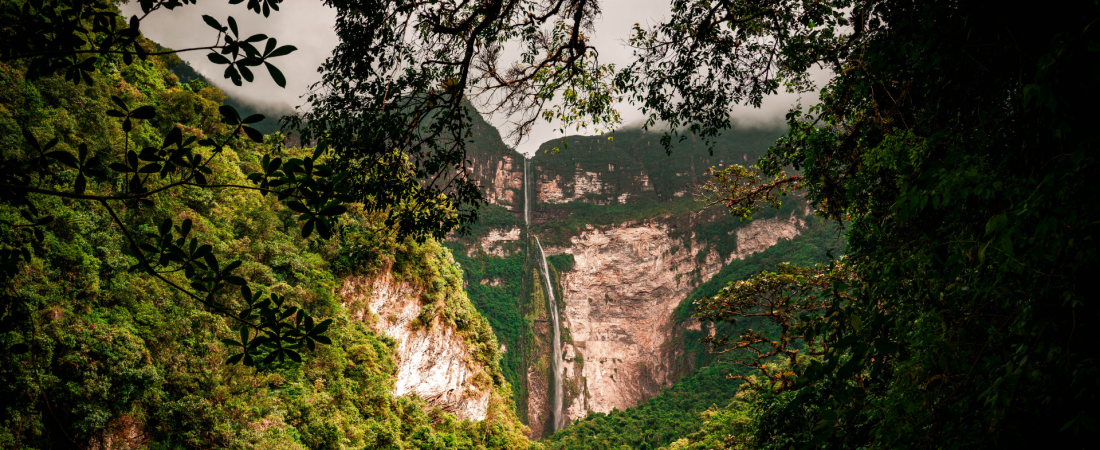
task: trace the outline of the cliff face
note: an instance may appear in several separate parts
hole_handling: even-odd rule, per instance
[[[488,203],[500,206],[515,214],[523,214],[523,187],[524,165],[523,156],[511,150],[503,143],[497,130],[482,119],[475,111],[471,116],[473,120],[472,131],[473,137],[467,144],[467,170],[482,188],[483,195]]]
[[[788,217],[756,221],[732,232],[738,244],[737,250],[723,259],[712,245],[690,238],[685,241],[673,239],[668,225],[656,220],[641,224],[588,230],[571,239],[572,246],[563,251],[573,254],[574,268],[560,276],[565,301],[563,326],[569,330],[571,342],[564,347],[568,384],[578,386],[566,410],[570,419],[583,418],[589,411],[609,413],[613,408],[624,409],[652,397],[683,375],[680,366],[684,351],[681,343],[686,327],[700,327],[697,321],[678,322],[672,313],[697,283],[709,280],[725,265],[774,245],[781,239],[794,239],[805,224],[796,213]]]
[[[787,208],[781,214],[764,212],[758,220],[743,223],[717,208],[700,212],[701,204],[692,201],[692,194],[704,180],[706,167],[756,158],[776,138],[774,132],[746,132],[726,139],[725,144],[710,155],[703,143],[692,142],[668,156],[658,144],[659,137],[636,131],[605,137],[571,137],[558,154],[540,152],[529,162],[530,234],[523,227],[523,160],[493,156],[496,165],[475,170],[491,202],[515,214],[520,224],[499,219],[459,244],[470,268],[481,281],[477,295],[492,299],[511,296],[526,320],[509,348],[526,352],[521,360],[514,360],[513,384],[523,385],[514,392],[536,439],[550,431],[552,379],[550,358],[563,358],[564,413],[570,422],[593,413],[628,408],[652,397],[694,369],[696,355],[684,348],[687,333],[708,331],[697,320],[678,318],[674,311],[694,289],[734,262],[772,246],[784,239],[796,239],[805,228],[805,207]],[[530,254],[519,260],[515,259],[532,243],[530,235],[539,236],[547,255],[558,304],[550,305]],[[551,306],[559,309],[563,340],[562,355],[553,355],[549,343],[552,330],[547,311]],[[486,316],[493,316],[500,300],[475,300]],[[511,198],[499,193],[498,182],[515,193]],[[522,265],[522,270],[504,271],[505,263]],[[560,141],[551,141],[543,146],[562,146]],[[507,276],[520,279],[509,284]]]
[[[424,309],[419,290],[406,283],[394,281],[390,273],[386,272],[372,278],[350,277],[345,280],[340,290],[346,308],[353,312],[352,317],[370,324],[372,329],[397,341],[398,371],[394,391],[395,395],[417,394],[432,406],[454,414],[460,419],[482,420],[486,417],[491,390],[487,387],[479,389],[472,383],[481,370],[474,364],[466,344],[456,335],[454,327],[445,325],[442,318],[435,316],[426,323],[419,317]]]
[[[488,203],[501,206],[515,213],[523,213],[523,156],[518,154],[482,154],[471,152],[471,161],[472,174],[482,187],[485,198]]]

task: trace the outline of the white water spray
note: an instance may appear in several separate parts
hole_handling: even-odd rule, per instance
[[[552,411],[554,431],[560,430],[564,425],[562,415],[562,383],[562,354],[558,310],[545,255],[537,237],[535,237],[536,244],[540,254],[541,267],[545,280],[546,291],[548,296],[550,314],[553,332],[551,363],[551,367],[553,371],[553,407]]]
[[[564,420],[562,416],[563,392],[562,367],[562,353],[558,310],[547,262],[540,241],[535,237],[536,245],[538,249],[540,258],[540,268],[545,280],[545,287],[548,298],[548,303],[553,332],[551,362],[553,390],[552,395],[553,400],[552,411],[552,431],[557,431],[564,427]],[[529,212],[529,200],[528,171],[529,161],[525,156],[524,161],[524,216],[529,235],[530,235]]]
[[[529,231],[529,206],[528,183],[528,167],[529,159],[526,157],[524,157],[524,195],[523,193],[524,201],[524,212],[525,224]]]

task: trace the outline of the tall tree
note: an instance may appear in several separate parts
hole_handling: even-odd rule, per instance
[[[792,366],[795,376],[757,431],[756,445],[769,448],[801,443],[834,448],[962,447],[1072,444],[1086,442],[1097,434],[1097,351],[1093,324],[1100,316],[1090,280],[1100,263],[1094,236],[1100,215],[1097,205],[1097,133],[1092,123],[1100,78],[1097,2],[1071,2],[1048,8],[1009,8],[989,2],[676,0],[670,20],[637,33],[638,61],[619,75],[620,87],[631,90],[650,114],[650,125],[665,120],[675,128],[711,137],[730,126],[729,107],[738,102],[754,103],[783,86],[807,93],[810,68],[821,65],[832,73],[817,105],[788,113],[789,131],[756,165],[723,169],[713,186],[735,215],[749,216],[787,190],[804,192],[821,214],[846,223],[848,243],[843,267],[851,276],[835,277],[830,286],[813,287],[788,268],[699,303],[707,319],[732,321],[796,290],[814,290],[822,301],[790,302],[772,314],[786,326],[784,336],[740,336],[728,343],[771,347],[797,336],[822,355]],[[796,423],[781,419],[796,410],[814,413],[818,423]],[[780,344],[773,351],[790,356],[792,348]]]
[[[639,60],[618,78],[650,110],[650,124],[660,119],[708,137],[729,127],[729,107],[738,101],[756,102],[782,86],[809,92],[809,69],[820,64],[833,72],[817,106],[788,113],[789,132],[754,166],[725,168],[713,186],[734,213],[747,217],[786,190],[802,190],[821,214],[847,223],[848,247],[844,268],[854,274],[818,290],[826,303],[790,304],[782,321],[791,326],[778,342],[797,337],[816,344],[822,358],[806,360],[773,416],[807,408],[820,418],[816,425],[764,419],[756,437],[761,447],[784,447],[800,441],[834,448],[965,447],[1078,442],[1097,433],[1097,354],[1090,322],[1100,319],[1089,280],[1099,263],[1094,235],[1100,212],[1091,198],[1097,195],[1096,133],[1090,111],[1098,100],[1097,21],[1100,17],[1096,2],[1073,2],[1046,9],[1013,9],[986,2],[865,1],[674,1],[671,20],[636,35]],[[701,304],[706,318],[729,321],[753,313],[793,287],[755,290],[788,271],[739,286]],[[824,319],[798,319],[799,306],[821,310]],[[741,336],[729,343],[772,345],[756,336]]]
[[[464,227],[476,220],[481,193],[468,175],[465,148],[470,132],[469,107],[476,104],[484,113],[505,115],[510,123],[510,136],[518,143],[540,118],[615,124],[619,115],[610,107],[615,95],[611,82],[612,67],[599,63],[599,55],[586,36],[600,12],[597,0],[510,0],[421,2],[410,0],[329,0],[325,3],[337,9],[336,31],[342,42],[322,67],[323,79],[310,95],[311,109],[300,117],[291,118],[291,125],[302,130],[302,136],[337,155],[343,170],[349,171],[357,198],[372,209],[391,211],[389,223],[402,229],[430,230],[439,238],[456,226]],[[518,49],[521,59],[510,65],[500,63],[507,49]],[[393,164],[409,168],[391,177]]]
[[[330,341],[324,335],[330,321],[314,323],[313,317],[263,287],[255,292],[237,272],[242,261],[225,262],[193,230],[191,219],[178,223],[155,212],[158,195],[188,188],[211,189],[247,189],[277,195],[286,206],[300,213],[302,236],[309,236],[315,228],[326,238],[331,234],[331,219],[346,211],[347,189],[341,182],[347,175],[333,171],[317,154],[303,159],[264,158],[262,172],[249,176],[255,185],[230,185],[214,177],[210,163],[246,141],[263,142],[263,134],[247,125],[264,120],[260,114],[242,118],[231,106],[221,106],[218,118],[227,129],[201,138],[177,125],[156,130],[163,138],[144,137],[140,124],[155,119],[159,113],[153,104],[132,104],[121,94],[111,96],[112,107],[102,112],[121,123],[120,133],[107,148],[97,148],[88,137],[40,125],[44,118],[21,115],[16,120],[23,142],[0,149],[0,209],[20,220],[0,222],[0,289],[4,289],[0,333],[25,328],[31,305],[11,292],[10,280],[42,252],[43,228],[54,219],[44,205],[52,199],[93,203],[109,216],[126,242],[123,252],[134,260],[130,270],[146,273],[207,309],[222,314],[239,325],[239,338],[224,341],[240,350],[229,362],[250,365],[265,360],[300,360],[299,350]],[[139,0],[143,15],[123,19],[114,2],[73,0],[4,1],[0,10],[0,64],[31,81],[51,78],[70,87],[91,86],[102,76],[153,57],[173,56],[177,51],[159,48],[140,35],[141,21],[153,13],[179,9],[194,1]],[[205,52],[212,62],[226,66],[224,76],[236,84],[255,79],[251,68],[263,66],[280,87],[286,80],[271,60],[295,51],[293,46],[279,46],[275,38],[260,34],[244,35],[232,16],[223,20],[202,16],[216,37],[215,44],[183,50]],[[245,7],[265,17],[278,9],[278,0],[251,0]],[[5,348],[16,353],[28,351],[28,345],[17,342]]]

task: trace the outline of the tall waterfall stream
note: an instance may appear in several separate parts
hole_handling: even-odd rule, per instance
[[[553,431],[557,431],[564,427],[564,420],[562,416],[563,398],[562,361],[562,352],[559,319],[558,308],[545,255],[537,235],[535,239],[541,263],[539,268],[544,278],[548,301],[548,309],[551,320],[553,338],[552,345],[551,363],[553,388],[552,395],[552,409]],[[528,169],[529,161],[525,156],[524,161],[524,211],[525,225],[530,236],[529,211],[529,202]]]

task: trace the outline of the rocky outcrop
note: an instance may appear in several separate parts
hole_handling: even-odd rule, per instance
[[[514,153],[510,155],[486,154],[472,154],[469,169],[472,176],[482,188],[483,195],[489,203],[504,207],[513,213],[523,213],[523,156]]]
[[[782,239],[790,240],[796,237],[805,226],[804,216],[811,214],[808,209],[804,209],[800,217],[796,209],[787,219],[777,218],[751,221],[743,227],[732,230],[729,234],[735,234],[737,241],[737,250],[731,254],[726,263],[730,263],[735,259],[742,259],[748,255],[762,251],[776,244]]]
[[[90,440],[87,446],[88,450],[134,450],[146,447],[150,439],[147,427],[137,421],[131,415],[125,414],[111,422],[108,428],[99,436]]]
[[[517,250],[508,248],[513,246],[506,245],[516,242],[520,240],[522,231],[517,226],[510,229],[491,229],[487,235],[477,239],[477,245],[469,247],[466,251],[468,256],[473,257],[477,252],[479,248],[487,254],[503,258],[508,256]]]
[[[606,205],[618,203],[625,204],[632,192],[653,191],[648,175],[643,171],[638,171],[632,176],[625,177],[625,181],[631,187],[630,192],[622,192],[624,177],[620,175],[615,177],[616,183],[609,183],[604,180],[604,173],[584,170],[578,163],[576,171],[570,174],[545,174],[540,172],[534,187],[535,200],[539,203],[556,204],[563,204],[577,201],[581,202]],[[609,169],[614,167],[609,165]]]
[[[394,281],[388,272],[371,278],[351,277],[344,281],[339,293],[352,316],[367,323],[375,330],[397,341],[398,372],[395,387],[395,395],[415,394],[424,399],[432,406],[454,414],[460,419],[483,420],[488,410],[491,388],[477,389],[473,381],[478,371],[471,362],[471,356],[465,344],[457,335],[453,327],[445,325],[439,317],[432,317],[427,324],[420,318],[423,307],[418,290],[406,283]]]
[[[624,409],[650,398],[674,382],[682,349],[677,343],[688,325],[698,329],[699,324],[693,320],[686,324],[675,322],[673,311],[697,283],[710,279],[725,265],[798,235],[804,224],[797,214],[789,217],[755,221],[735,230],[738,248],[724,260],[706,243],[690,239],[686,243],[671,238],[668,226],[657,221],[636,225],[587,230],[572,239],[573,270],[563,274],[561,283],[565,302],[563,326],[568,329],[572,342],[565,345],[565,371],[571,382],[579,387],[573,400],[567,407],[568,417],[574,420],[593,412],[610,412],[613,408]]]
[[[788,216],[741,223],[717,209],[699,212],[691,196],[705,180],[707,168],[754,159],[774,143],[779,132],[740,130],[712,142],[685,136],[670,155],[660,143],[660,137],[638,130],[620,130],[603,137],[568,137],[544,143],[527,167],[531,235],[541,238],[551,266],[553,288],[561,294],[557,305],[547,304],[543,284],[534,268],[538,256],[527,255],[520,271],[513,256],[533,244],[525,230],[497,226],[462,242],[462,252],[479,276],[470,283],[487,301],[498,302],[513,294],[524,321],[509,318],[512,380],[521,412],[525,411],[534,439],[549,431],[552,397],[550,358],[563,358],[565,412],[571,422],[590,413],[628,408],[651,397],[693,369],[698,352],[684,350],[687,332],[712,332],[694,319],[678,320],[673,312],[696,287],[708,280],[733,261],[764,250],[784,239],[794,239],[805,229],[804,210]],[[490,202],[523,216],[523,161],[494,153],[481,156],[474,168]],[[546,307],[558,307],[564,343],[560,354],[551,350],[552,329]],[[605,214],[590,205],[614,206]],[[499,265],[493,258],[509,258]],[[511,282],[496,281],[506,275]]]

